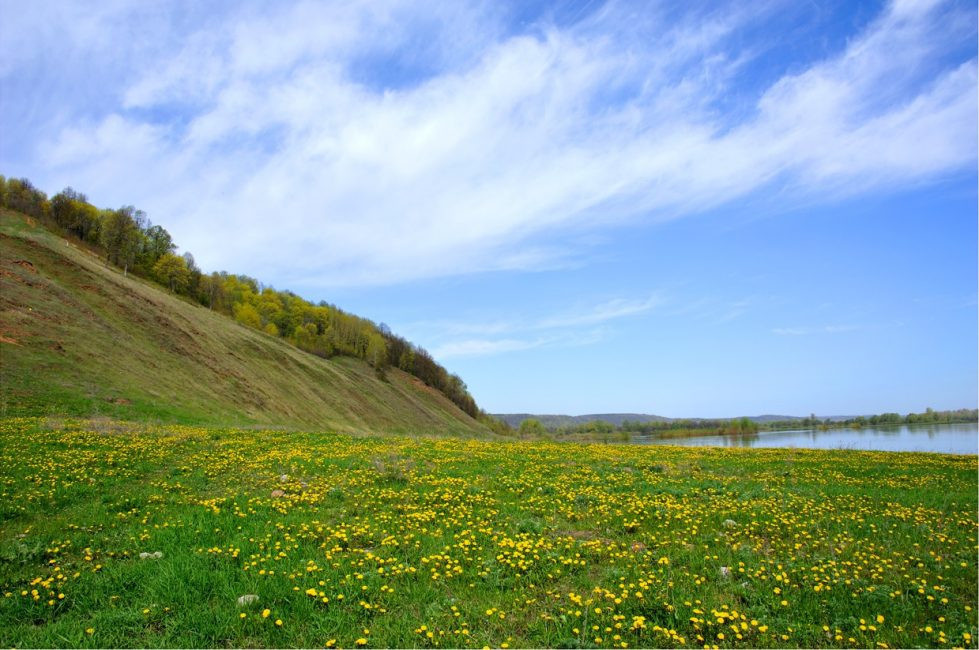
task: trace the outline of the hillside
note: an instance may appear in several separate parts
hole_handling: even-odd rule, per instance
[[[250,328],[162,290],[159,286],[124,274],[91,252],[44,229],[22,214],[3,209],[0,213],[0,415],[104,415],[124,419],[155,419],[188,423],[290,425],[345,430],[483,435],[490,432],[436,390],[401,370],[389,368],[383,381],[365,361],[340,356],[327,360],[298,349],[283,340]]]

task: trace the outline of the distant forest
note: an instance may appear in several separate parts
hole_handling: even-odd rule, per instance
[[[123,271],[158,283],[172,292],[234,319],[246,326],[286,340],[300,349],[325,358],[341,355],[359,358],[370,364],[381,378],[389,367],[401,369],[442,393],[468,415],[479,418],[493,428],[508,427],[481,413],[462,379],[437,363],[427,351],[394,334],[385,326],[346,312],[324,301],[314,304],[288,291],[278,291],[250,277],[223,271],[206,273],[198,267],[191,253],[176,254],[177,246],[166,229],[152,223],[146,214],[130,205],[117,209],[100,209],[89,203],[86,196],[69,187],[49,198],[26,179],[7,179],[0,174],[0,206],[26,214],[53,230],[84,244]]]
[[[580,424],[548,427],[537,419],[529,418],[520,423],[519,430],[523,435],[548,434],[559,436],[583,436],[588,437],[631,434],[670,437],[682,437],[694,435],[746,435],[764,431],[809,428],[853,427],[913,424],[969,423],[979,421],[979,411],[972,409],[938,411],[928,408],[925,412],[908,414],[888,413],[842,419],[837,417],[821,419],[813,415],[803,418],[757,422],[746,417],[729,419],[664,419],[652,421],[625,420],[618,426],[604,420],[595,420]]]

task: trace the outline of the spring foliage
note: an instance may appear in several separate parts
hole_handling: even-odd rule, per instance
[[[130,205],[117,209],[100,209],[89,203],[86,196],[69,187],[50,198],[26,179],[7,179],[0,175],[0,205],[33,217],[47,226],[88,245],[102,255],[108,263],[160,284],[172,292],[233,318],[241,324],[287,340],[304,351],[326,358],[338,355],[356,357],[369,363],[382,378],[387,368],[396,367],[416,377],[429,386],[441,392],[469,416],[476,417],[481,413],[462,379],[437,363],[427,351],[392,333],[387,327],[346,312],[324,301],[314,304],[288,291],[275,290],[250,277],[226,272],[204,273],[196,264],[190,252],[178,257],[172,236],[161,226],[152,224],[145,213]]]

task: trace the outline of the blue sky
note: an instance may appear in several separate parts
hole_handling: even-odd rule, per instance
[[[51,194],[70,184],[100,206],[135,204],[168,229],[204,269],[240,272],[388,324],[463,377],[481,406],[492,412],[646,412],[674,416],[728,416],[765,413],[838,414],[971,407],[977,402],[977,56],[975,3],[934,0],[887,2],[597,2],[560,3],[276,2],[185,2],[17,3],[0,0],[0,174],[29,178]]]

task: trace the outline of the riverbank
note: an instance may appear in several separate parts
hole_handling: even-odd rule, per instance
[[[856,427],[795,429],[759,432],[755,434],[739,436],[712,435],[700,436],[685,436],[677,438],[653,437],[633,437],[630,441],[637,444],[738,447],[790,447],[820,449],[852,449],[882,451],[900,451],[974,455],[979,454],[979,426],[975,423],[954,423],[950,424],[925,424],[876,427]]]

